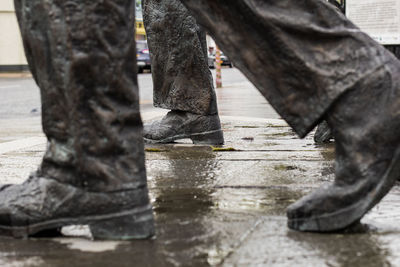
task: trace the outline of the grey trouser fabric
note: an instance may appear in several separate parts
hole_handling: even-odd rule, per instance
[[[233,62],[250,80],[268,100],[277,111],[294,129],[301,136],[305,136],[321,119],[330,107],[345,92],[379,68],[392,56],[385,52],[384,48],[375,42],[341,14],[329,2],[317,0],[181,0],[195,17],[198,23],[206,28]]]
[[[400,59],[400,45],[385,45],[384,47],[391,52],[399,59]]]
[[[216,99],[211,72],[209,71],[207,59],[207,49],[205,33],[199,26],[186,8],[177,0],[145,0],[143,3],[143,10],[144,20],[152,62],[152,71],[154,87],[154,105],[158,107],[173,110],[187,111],[193,113],[203,115],[208,115],[217,114],[217,108]]]
[[[48,139],[49,145],[40,170],[40,174],[74,186],[84,187],[91,191],[115,191],[138,188],[146,186],[144,159],[144,152],[136,72],[136,52],[134,36],[135,6],[134,1],[86,0],[15,0],[15,5],[22,35],[27,59],[34,77],[41,90],[43,129]]]

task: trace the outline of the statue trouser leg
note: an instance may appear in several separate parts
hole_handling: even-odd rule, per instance
[[[332,132],[329,127],[328,123],[326,121],[322,121],[317,127],[317,128],[314,135],[314,140],[316,144],[320,144],[329,143],[333,138]],[[343,5],[339,4],[336,0],[328,0],[330,1],[327,1],[339,9],[337,10],[341,12],[344,14],[345,12],[344,7],[344,3]]]
[[[144,141],[155,143],[165,143],[184,138],[191,138],[194,143],[200,143],[223,144],[223,137],[218,114],[216,97],[211,73],[208,67],[207,56],[207,49],[205,33],[199,26],[186,8],[177,0],[167,0],[163,1],[151,0],[144,0],[143,5],[144,19],[152,63],[152,72],[154,88],[154,106],[171,110],[162,120],[144,126]]]
[[[14,0],[29,65],[41,91],[43,115],[43,129],[48,139],[49,143],[43,162],[37,172],[21,185],[9,185],[0,190],[0,234],[25,237],[44,230],[55,229],[65,225],[76,224],[89,224],[94,238],[117,239],[148,238],[154,233],[153,218],[147,190],[142,134],[142,126],[139,111],[137,83],[135,69],[134,15],[135,1],[71,1],[49,0],[28,1]]]
[[[334,137],[332,132],[327,122],[323,120],[318,126],[315,133],[314,137],[314,141],[318,144],[329,143]],[[398,45],[388,45],[384,47],[389,51],[393,53],[399,60],[400,57],[400,46]]]
[[[322,118],[326,118],[336,140],[336,176],[334,182],[303,198],[288,208],[288,224],[290,228],[305,231],[332,231],[341,229],[359,221],[391,188],[399,175],[400,157],[400,63],[393,55],[361,31],[325,1],[315,0],[298,1],[294,0],[273,1],[253,0],[181,0],[192,12],[198,22],[207,29],[234,63],[255,85],[277,111],[294,129],[301,137],[305,136]]]

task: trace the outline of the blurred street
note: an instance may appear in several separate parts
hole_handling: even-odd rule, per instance
[[[42,136],[40,121],[41,110],[39,89],[30,75],[6,74],[0,74],[0,92],[2,97],[0,99],[0,126],[2,130],[0,133],[0,143],[38,135]],[[280,118],[260,94],[237,69],[223,68],[223,88],[217,90],[220,115],[239,116],[246,116],[262,118]],[[150,118],[165,113],[165,110],[153,108],[153,97],[151,72],[143,74],[138,74],[138,79],[140,94],[140,106],[143,117]],[[215,78],[215,70],[212,70],[213,75]]]
[[[260,95],[256,89],[252,90],[243,90],[244,87],[248,87],[249,83],[245,77],[235,68],[223,68],[223,84],[224,88],[217,90],[220,106],[220,112],[223,116],[224,112],[231,115],[249,116],[265,118],[277,116],[271,108],[266,108],[266,102]],[[40,99],[39,90],[34,81],[28,74],[20,75],[0,74],[0,90],[2,97],[0,100],[0,119],[19,119],[28,118],[40,114]],[[148,73],[138,74],[138,79],[140,95],[141,112],[153,111],[152,100],[153,94],[151,73],[147,72]],[[234,108],[228,106],[231,102],[232,96],[235,101]],[[211,70],[214,76],[215,78],[215,70]],[[229,102],[226,96],[229,96]]]

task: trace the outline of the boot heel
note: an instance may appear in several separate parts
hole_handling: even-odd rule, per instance
[[[155,234],[154,221],[153,214],[151,208],[141,212],[134,212],[131,214],[125,214],[120,216],[116,216],[110,219],[98,220],[90,224],[90,228],[92,235],[94,239],[113,240],[145,239],[149,238]]]
[[[223,134],[222,130],[215,130],[217,131],[212,131],[196,134],[191,135],[190,138],[193,142],[195,144],[205,144],[216,145],[220,145],[224,144],[224,141]]]

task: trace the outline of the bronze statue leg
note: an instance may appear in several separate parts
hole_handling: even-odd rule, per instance
[[[89,224],[94,238],[117,239],[147,238],[154,233],[152,210],[148,200],[142,134],[142,125],[140,117],[136,73],[134,30],[134,2],[126,0],[122,1],[39,0],[35,1],[14,0],[27,56],[34,77],[40,88],[43,106],[43,129],[49,141],[49,146],[40,169],[23,184],[4,187],[0,192],[0,233],[20,237],[28,236],[38,232],[71,224]]]
[[[163,1],[151,0],[144,0],[143,5],[144,20],[152,62],[152,72],[154,87],[154,106],[171,110],[162,120],[144,126],[144,140],[153,143],[167,143],[184,138],[191,138],[194,143],[222,144],[224,142],[217,110],[217,102],[211,73],[208,67],[206,37],[204,32],[187,9],[177,0],[167,0]]]
[[[400,154],[400,63],[392,54],[361,31],[326,1],[314,0],[297,1],[293,0],[268,1],[260,0],[181,0],[192,12],[199,23],[207,29],[234,63],[255,85],[277,111],[294,129],[301,136],[305,136],[322,118],[326,118],[336,140],[336,179],[330,186],[325,186],[306,196],[288,208],[288,224],[290,228],[303,231],[333,231],[345,228],[359,221],[391,188],[399,176]]]

